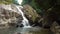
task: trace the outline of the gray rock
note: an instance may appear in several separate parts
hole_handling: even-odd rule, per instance
[[[4,28],[5,27],[9,26],[7,27],[14,26],[19,22],[20,24],[23,19],[21,15],[22,14],[18,14],[17,11],[16,7],[12,7],[12,5],[6,5],[2,4],[1,6],[0,4],[0,28],[3,27],[4,24]]]

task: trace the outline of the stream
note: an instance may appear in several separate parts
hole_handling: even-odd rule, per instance
[[[17,27],[19,28],[12,27],[7,29],[2,29],[0,30],[0,34],[52,34],[52,32],[46,29],[44,29],[37,27],[27,28],[23,28]]]
[[[19,14],[20,12],[23,18],[22,23],[24,27],[16,27],[18,28],[14,27],[2,29],[0,29],[0,34],[51,34],[52,32],[50,30],[41,28],[39,27],[32,27],[29,25],[29,21],[28,20],[24,15],[24,14],[21,10],[21,8],[20,10],[18,6],[16,6],[16,7],[18,11]],[[21,4],[19,1],[19,0],[18,1],[18,3]],[[21,0],[21,2],[22,2],[22,1]]]

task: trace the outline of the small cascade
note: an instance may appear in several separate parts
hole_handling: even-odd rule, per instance
[[[28,28],[32,26],[29,25],[29,22],[27,18],[25,17],[23,11],[18,7],[23,7],[21,6],[17,6],[16,4],[16,7],[18,11],[22,16],[23,20],[22,21],[23,26],[24,24],[24,28]]]
[[[20,5],[15,5],[16,9],[18,10],[17,13],[21,14],[23,19],[22,22],[22,23],[25,29],[26,28],[30,28],[32,26],[29,25],[29,21],[28,20],[24,15],[23,11],[20,9],[24,7],[21,6],[21,4],[23,0],[14,0]]]

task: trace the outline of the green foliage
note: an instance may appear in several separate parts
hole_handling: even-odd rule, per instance
[[[13,0],[0,0],[0,4],[9,4],[13,3]]]

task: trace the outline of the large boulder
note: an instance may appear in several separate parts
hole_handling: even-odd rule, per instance
[[[1,6],[0,4],[0,27],[4,26],[5,27],[6,27],[9,26],[7,27],[11,26],[15,26],[18,22],[21,23],[22,19],[22,18],[21,14],[19,14],[18,15],[17,10],[14,6],[12,9],[12,5],[6,5],[2,4]]]
[[[27,4],[23,5],[23,10],[24,10],[24,13],[25,15],[28,19],[30,22],[31,26],[32,24],[38,23],[38,24],[36,24],[37,25],[40,23],[39,20],[41,19],[41,16],[36,12],[36,10],[33,9],[30,5]],[[38,23],[39,22],[39,23]]]

